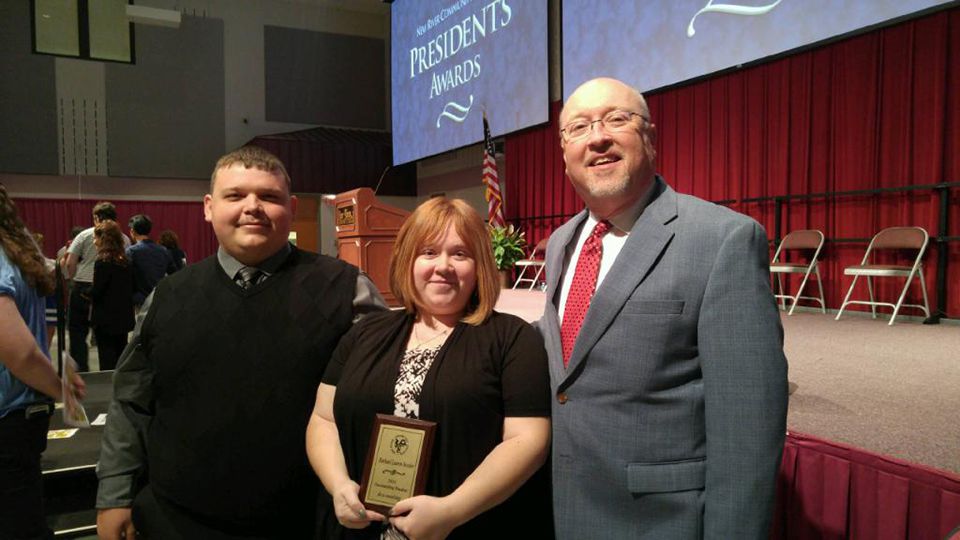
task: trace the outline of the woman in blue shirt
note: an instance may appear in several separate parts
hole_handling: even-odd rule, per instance
[[[50,534],[43,517],[40,457],[46,446],[46,434],[55,399],[61,399],[61,382],[50,362],[47,348],[44,295],[51,294],[54,288],[54,278],[46,268],[44,259],[33,239],[18,216],[4,186],[0,184],[0,319],[2,326],[0,333],[0,533],[15,538],[45,538]],[[86,393],[83,381],[78,376],[71,382],[80,398]]]

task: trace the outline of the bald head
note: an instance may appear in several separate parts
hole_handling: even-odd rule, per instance
[[[561,137],[560,141],[567,175],[572,185],[591,211],[602,220],[615,217],[638,202],[655,180],[655,127],[651,122],[646,102],[637,90],[616,79],[599,78],[587,82],[576,89],[567,100],[560,114]],[[573,138],[564,131],[571,122],[577,122],[581,128]],[[589,126],[585,132],[581,129],[585,125]]]
[[[577,87],[564,104],[560,114],[559,121],[561,127],[567,124],[572,117],[569,112],[578,106],[580,102],[585,100],[606,101],[617,101],[629,106],[631,110],[636,112],[648,119],[650,118],[649,111],[645,99],[637,89],[613,78],[601,77],[586,82]]]

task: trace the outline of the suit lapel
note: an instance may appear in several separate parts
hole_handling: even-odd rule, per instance
[[[658,177],[653,199],[635,223],[625,244],[607,275],[594,295],[573,349],[565,377],[569,378],[578,368],[620,311],[622,307],[652,269],[673,237],[673,231],[665,226],[677,216],[676,193]]]
[[[557,248],[548,251],[546,261],[546,279],[547,287],[546,291],[548,302],[556,308],[555,302],[557,301],[556,295],[561,285],[560,281],[566,252],[574,247],[572,243],[576,243],[576,233],[580,225],[588,216],[587,210],[583,210],[562,226],[552,233],[550,245]]]
[[[562,284],[560,280],[567,251],[575,247],[576,235],[580,225],[588,216],[587,210],[583,210],[552,233],[548,248],[546,260],[547,285],[544,315],[544,337],[547,350],[554,353],[548,355],[552,381],[561,381],[565,375],[562,357],[562,347],[560,339],[559,309],[556,303],[559,299],[558,292]]]

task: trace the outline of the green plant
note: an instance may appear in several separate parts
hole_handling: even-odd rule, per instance
[[[526,240],[523,232],[515,229],[512,224],[505,228],[499,227],[488,227],[495,260],[498,270],[511,270],[517,261],[525,257]]]

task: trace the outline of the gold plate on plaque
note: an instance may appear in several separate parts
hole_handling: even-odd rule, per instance
[[[360,499],[364,506],[385,514],[399,501],[417,495],[423,494],[430,461],[436,423],[432,422],[381,414],[377,414],[365,463],[360,493]]]

